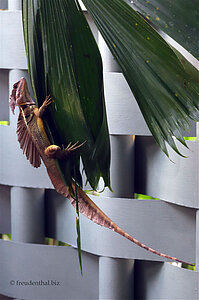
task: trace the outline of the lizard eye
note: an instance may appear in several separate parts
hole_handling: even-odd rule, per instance
[[[24,114],[26,117],[30,116],[30,114],[31,110],[30,110],[29,106],[24,105],[24,106],[21,107],[24,109]]]
[[[17,84],[14,84],[13,87],[15,89],[17,89]]]

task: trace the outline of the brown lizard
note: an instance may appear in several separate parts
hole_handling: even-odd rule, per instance
[[[34,167],[39,167],[42,159],[44,163],[51,181],[57,192],[63,195],[69,199],[72,205],[76,208],[76,201],[70,193],[58,168],[56,161],[58,159],[68,159],[72,151],[74,151],[81,146],[76,143],[73,145],[69,144],[65,149],[61,149],[59,146],[51,144],[44,128],[42,117],[45,110],[52,101],[51,97],[47,96],[40,108],[38,108],[33,100],[30,96],[25,78],[21,78],[18,82],[13,85],[13,89],[9,101],[10,107],[14,115],[15,106],[19,106],[19,114],[17,126],[17,135],[20,146],[27,158]],[[159,252],[147,246],[131,236],[114,223],[87,195],[82,189],[73,182],[72,187],[74,191],[77,189],[79,212],[81,213],[89,219],[100,225],[108,228],[114,231],[128,239],[137,245],[155,254],[168,259],[182,263],[189,264],[176,258]]]

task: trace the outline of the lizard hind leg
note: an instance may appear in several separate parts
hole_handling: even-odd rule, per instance
[[[60,147],[56,145],[52,145],[48,146],[44,151],[44,154],[49,158],[59,158],[59,155],[60,157],[62,151]]]
[[[51,145],[47,147],[44,151],[44,153],[48,158],[61,159],[67,159],[71,152],[81,147],[86,141],[85,141],[79,145],[77,144],[80,142],[77,142],[72,145],[72,143],[70,142],[67,147],[62,149],[59,146],[55,145]]]

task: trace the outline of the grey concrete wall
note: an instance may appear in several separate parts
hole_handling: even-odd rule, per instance
[[[136,278],[135,287],[136,285],[135,298],[138,299],[148,299],[152,300],[156,299],[160,300],[164,299],[194,300],[198,300],[198,291],[197,287],[199,280],[199,273],[194,271],[171,266],[173,265],[154,262],[146,262],[136,261]]]
[[[62,299],[97,299],[99,291],[98,286],[99,275],[98,264],[98,257],[86,253],[82,253],[84,271],[83,278],[80,274],[77,255],[77,251],[70,247],[58,247],[21,243],[9,242],[0,240],[0,266],[1,272],[0,283],[0,293],[11,297],[15,297],[19,299],[51,299],[55,300]]]
[[[175,203],[184,206],[198,208],[199,203],[198,200],[198,167],[197,163],[198,157],[198,141],[187,141],[188,149],[183,146],[177,141],[176,142],[181,153],[187,157],[185,158],[181,157],[174,152],[173,150],[169,149],[170,161],[160,149],[152,137],[140,136],[136,138],[136,145],[135,149],[136,153],[136,177],[135,190],[137,193],[149,195],[171,203]]]

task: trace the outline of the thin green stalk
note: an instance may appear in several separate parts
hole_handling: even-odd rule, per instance
[[[81,276],[83,276],[82,265],[81,247],[81,236],[80,231],[79,214],[79,207],[78,198],[77,187],[76,178],[75,181],[75,192],[76,208],[76,215],[77,213],[76,222],[77,239],[77,243],[78,253],[79,261]],[[76,174],[75,169],[74,167],[74,174]]]

